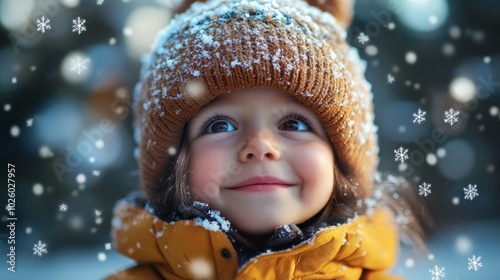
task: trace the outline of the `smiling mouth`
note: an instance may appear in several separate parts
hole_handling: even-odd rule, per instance
[[[248,192],[272,192],[282,188],[287,188],[290,186],[286,185],[285,185],[265,184],[261,184],[257,185],[249,185],[242,187],[235,188],[231,188],[231,190],[237,191]]]
[[[272,192],[283,188],[287,188],[295,185],[295,184],[288,182],[282,180],[271,176],[256,176],[258,177],[253,177],[243,181],[230,188],[230,190],[246,192]]]

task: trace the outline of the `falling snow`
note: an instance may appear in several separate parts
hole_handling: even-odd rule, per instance
[[[93,170],[92,174],[94,175],[92,176],[100,176],[100,171],[98,170]]]
[[[13,83],[11,84],[16,84],[17,82],[17,78],[15,77],[13,77],[11,81]]]
[[[202,259],[193,259],[195,260],[190,260],[189,267],[190,270],[194,276],[195,279],[210,279],[214,278],[213,271],[212,267],[209,261]]]
[[[463,198],[473,200],[477,195],[478,197],[477,185],[475,185],[469,184],[468,187],[463,189],[464,191],[465,197]]]
[[[387,82],[390,84],[392,84],[395,80],[394,76],[390,75],[392,74],[387,74]]]
[[[73,71],[77,72],[78,76],[79,75],[87,69],[87,67],[88,59],[84,60],[81,59],[79,55],[78,57],[77,55],[76,60],[70,59],[72,66],[70,70]]]
[[[369,37],[365,34],[362,31],[358,36],[357,38],[359,43],[363,44],[364,45],[365,43],[369,41]]]
[[[476,258],[474,254],[471,260],[471,258],[468,258],[468,270],[474,269],[474,271],[477,271],[481,266],[482,268],[481,256],[480,256]]]
[[[395,156],[395,161],[400,161],[402,163],[409,158],[407,154],[408,153],[408,149],[404,149],[401,145],[400,148],[396,150],[394,150]]]
[[[452,127],[457,121],[458,123],[458,116],[460,112],[458,111],[456,111],[452,108],[451,108],[447,111],[445,111],[445,116],[444,121],[445,123],[449,123]]]
[[[431,193],[430,187],[431,189],[431,184],[428,184],[424,182],[422,185],[419,185],[419,195],[426,197],[427,195]]]
[[[95,210],[95,214],[96,216],[100,216],[101,215],[101,211],[99,210]]]
[[[68,207],[67,205],[63,203],[64,204],[59,205],[59,210],[65,212],[67,211]]]
[[[81,173],[76,176],[76,181],[80,184],[84,184],[86,180],[86,178],[85,174]]]
[[[417,123],[419,124],[427,119],[425,119],[426,111],[423,111],[419,108],[417,112],[418,113],[413,113],[414,118],[413,123]]]
[[[33,124],[33,118],[31,118],[26,121],[26,125],[27,127],[31,127]]]
[[[97,5],[102,5],[104,1],[105,0],[97,0]]]
[[[45,19],[45,18],[43,15],[41,18],[36,20],[37,24],[37,31],[41,31],[43,34],[47,29],[51,29],[51,26],[49,25],[50,21],[49,19]]]
[[[106,243],[105,246],[106,251],[107,250],[111,250],[111,243]]]
[[[85,24],[86,20],[84,19],[80,19],[80,17],[76,18],[78,19],[73,19],[72,32],[78,32],[78,34],[81,34],[81,32],[86,31],[86,28],[84,24]]]
[[[34,244],[34,249],[33,247],[34,253],[35,254],[36,254],[41,257],[43,253],[48,253],[45,247],[46,247],[46,244],[45,244],[40,241],[39,240],[37,244]]]
[[[432,280],[440,280],[440,279],[445,277],[445,271],[444,273],[445,268],[443,267],[439,268],[436,264],[434,268],[429,270],[430,273],[431,271]]]
[[[105,261],[107,257],[105,253],[99,252],[97,256],[98,260],[102,262],[103,262]]]

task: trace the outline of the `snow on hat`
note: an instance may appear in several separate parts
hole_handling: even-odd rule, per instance
[[[167,27],[160,32],[150,54],[144,57],[140,80],[135,91],[136,136],[139,146],[139,164],[142,183],[149,197],[155,197],[155,186],[174,158],[181,139],[184,126],[202,107],[217,97],[235,90],[249,88],[268,88],[289,93],[316,113],[331,141],[339,168],[346,177],[359,185],[358,191],[362,197],[370,193],[372,179],[378,163],[378,148],[374,123],[371,88],[364,77],[365,63],[360,60],[356,50],[347,44],[345,27],[350,23],[352,7],[350,1],[340,0],[306,1],[294,0],[209,0],[204,2],[185,1],[178,9],[181,13],[175,16]]]

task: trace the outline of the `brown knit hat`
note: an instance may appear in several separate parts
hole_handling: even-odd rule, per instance
[[[160,32],[149,56],[145,57],[140,81],[136,87],[135,100],[137,135],[139,147],[139,162],[142,182],[150,199],[155,196],[154,187],[174,157],[185,125],[201,108],[215,98],[234,90],[248,88],[269,88],[289,93],[316,113],[323,125],[332,143],[339,167],[346,177],[359,184],[360,195],[365,196],[370,193],[372,179],[378,163],[378,149],[373,119],[372,94],[363,74],[365,65],[359,58],[356,50],[347,45],[345,28],[351,19],[351,2],[344,0],[333,1],[271,0],[209,0],[204,3],[187,1],[177,10],[183,12],[174,17],[166,28]]]

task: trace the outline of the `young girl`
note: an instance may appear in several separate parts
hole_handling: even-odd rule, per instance
[[[351,19],[348,1],[254,0],[209,0],[205,2],[184,1],[167,28],[160,33],[149,57],[145,60],[140,82],[136,90],[136,119],[141,177],[146,195],[134,194],[117,205],[113,225],[114,243],[118,251],[136,260],[138,265],[114,275],[108,279],[394,279],[385,273],[395,262],[400,235],[418,243],[421,230],[405,196],[409,190],[401,179],[376,174],[378,150],[373,120],[372,95],[363,75],[364,68],[355,51],[346,44],[345,28]]]

